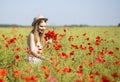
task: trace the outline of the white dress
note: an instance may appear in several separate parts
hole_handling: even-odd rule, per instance
[[[38,64],[36,63],[41,63],[41,59],[38,58],[33,56],[33,55],[28,54],[27,60],[31,63]],[[41,55],[42,53],[42,46],[40,42],[38,41],[36,46],[34,48],[35,53],[37,53]]]

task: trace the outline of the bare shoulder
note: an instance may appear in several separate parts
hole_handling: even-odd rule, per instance
[[[28,38],[29,40],[34,38],[34,35],[31,31]]]
[[[28,36],[27,42],[29,45],[30,41],[32,41],[34,39],[34,35],[31,31],[30,34]]]
[[[34,46],[34,35],[31,31],[29,35],[28,34],[27,44],[29,49],[32,50],[33,50]]]

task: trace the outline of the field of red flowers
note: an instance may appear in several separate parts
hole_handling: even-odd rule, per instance
[[[61,28],[56,28],[54,32],[49,28],[46,30],[45,39],[51,38],[53,39],[53,43],[48,45],[44,47],[42,55],[50,59],[52,61],[50,62],[46,61],[42,61],[42,63],[35,65],[37,64],[30,64],[30,63],[26,61],[26,55],[28,54],[28,50],[26,42],[27,40],[28,35],[32,28],[20,28],[13,27],[9,28],[0,28],[0,82],[120,82],[120,28],[118,27],[86,27],[78,28],[74,27],[70,28],[65,27]]]

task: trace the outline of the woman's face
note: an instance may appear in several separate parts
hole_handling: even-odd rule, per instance
[[[46,24],[45,20],[41,20],[38,26],[38,29],[40,33],[44,33],[44,32],[46,28]]]

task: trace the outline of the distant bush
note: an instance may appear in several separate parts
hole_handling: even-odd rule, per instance
[[[79,25],[75,24],[73,25],[63,25],[66,27],[88,27],[90,25],[83,24]]]
[[[24,27],[22,25],[12,24],[0,24],[0,27]]]
[[[118,27],[120,27],[120,23],[119,22]]]

